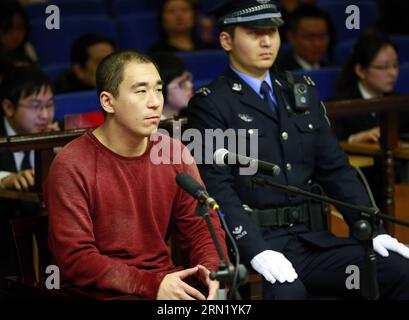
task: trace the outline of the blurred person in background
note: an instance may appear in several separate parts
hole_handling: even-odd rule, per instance
[[[6,136],[23,135],[58,130],[58,125],[53,120],[55,111],[54,102],[54,95],[51,81],[41,70],[35,67],[16,67],[7,72],[3,77],[1,88],[0,129],[0,136]],[[1,211],[0,218],[0,251],[2,255],[0,262],[0,279],[5,276],[18,274],[13,238],[10,226],[10,220],[19,218],[30,217],[39,213],[39,208],[37,203],[2,198],[0,202]],[[24,192],[33,191],[34,183],[34,150],[16,152],[0,152],[0,189],[6,189]],[[0,281],[0,300],[5,292],[2,281]]]
[[[96,89],[96,83],[95,79],[97,66],[103,59],[115,50],[115,45],[112,39],[99,34],[87,33],[76,39],[71,50],[71,69],[58,78],[55,83],[56,93],[62,93],[92,90]]]
[[[159,14],[160,40],[150,48],[150,52],[157,52],[191,51],[196,50],[211,49],[215,48],[215,45],[203,42],[197,35],[197,13],[195,3],[190,0],[163,0],[161,4]]]
[[[397,94],[394,89],[399,75],[399,63],[398,59],[397,46],[384,35],[371,31],[369,31],[360,36],[355,45],[351,55],[344,66],[341,74],[337,81],[336,88],[335,100],[360,99],[368,99]],[[369,114],[337,119],[334,123],[338,137],[342,140],[347,140],[351,142],[369,142],[378,143],[380,136],[380,123],[379,114],[375,113]]]
[[[316,6],[304,4],[296,8],[288,17],[288,30],[286,33],[286,37],[291,46],[290,50],[279,55],[277,62],[278,70],[294,70],[299,69],[308,70],[312,70],[329,65],[332,58],[332,44],[333,34],[330,19],[325,12]]]
[[[0,52],[12,55],[21,59],[28,59],[33,62],[37,61],[37,55],[35,50],[31,43],[29,43],[27,39],[29,32],[29,24],[28,17],[22,6],[17,1],[11,0],[4,0],[0,2]]]
[[[163,120],[180,116],[183,116],[185,108],[186,108],[190,99],[193,95],[193,88],[192,75],[186,68],[182,60],[172,53],[158,53],[150,55],[158,66],[160,75],[163,82],[163,86],[164,106],[161,118]]]
[[[372,30],[366,32],[359,37],[348,60],[344,66],[341,74],[337,81],[336,88],[336,94],[333,100],[368,99],[376,98],[394,95],[398,93],[394,90],[399,74],[399,65],[397,47],[389,38],[384,35]],[[360,115],[338,118],[334,120],[332,124],[335,133],[340,140],[346,140],[351,143],[379,143],[380,137],[380,114],[373,112]],[[375,199],[379,202],[382,195],[382,182],[380,174],[381,170],[380,164],[376,162],[375,166],[362,169],[374,194]],[[408,181],[408,164],[400,161],[396,161],[396,172],[398,172],[397,177],[400,182]],[[401,114],[399,128],[400,131],[408,131],[408,114]]]

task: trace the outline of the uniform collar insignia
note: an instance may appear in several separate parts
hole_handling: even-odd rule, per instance
[[[232,87],[232,90],[239,92],[243,91],[242,90],[242,85],[239,83],[234,83]]]
[[[253,117],[247,114],[238,114],[238,117],[245,122],[251,122],[255,119]]]
[[[282,86],[281,82],[276,79],[274,80],[281,88]]]
[[[211,92],[211,90],[210,89],[206,87],[203,87],[196,91],[196,94],[199,94],[204,96],[208,96]]]

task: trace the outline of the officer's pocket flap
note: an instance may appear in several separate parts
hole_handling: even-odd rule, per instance
[[[314,132],[317,128],[316,122],[314,121],[310,118],[302,117],[297,118],[293,119],[293,122],[300,132],[307,133],[314,133]]]
[[[253,136],[263,137],[266,133],[264,128],[258,128],[254,126],[250,126],[250,125],[248,126],[243,126],[237,129],[237,133],[239,137],[244,137],[249,138]]]

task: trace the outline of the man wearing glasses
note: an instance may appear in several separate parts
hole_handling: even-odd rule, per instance
[[[54,95],[51,82],[43,72],[37,68],[29,67],[21,67],[15,69],[5,76],[1,89],[1,110],[2,116],[0,120],[0,136],[23,135],[58,130],[58,123],[53,123],[54,113]],[[34,185],[34,150],[24,152],[0,153],[0,187],[6,189],[14,189],[20,191],[29,191]]]
[[[40,70],[32,67],[20,67],[12,70],[4,76],[1,86],[0,136],[23,135],[58,130],[57,123],[53,124],[54,112],[53,90],[50,79]],[[23,201],[19,202],[2,198],[0,204],[1,209],[0,220],[0,251],[2,255],[0,262],[0,277],[17,274],[17,269],[13,239],[10,226],[10,220],[23,217],[27,217],[37,214],[38,210],[37,206]],[[34,151],[8,153],[0,152],[0,188],[22,191],[29,191],[34,185]],[[5,291],[0,280],[0,300]]]
[[[330,42],[330,30],[329,19],[322,10],[315,6],[306,4],[299,7],[289,16],[288,29],[286,35],[292,49],[278,57],[277,65],[280,71],[301,69],[306,70],[315,70],[329,65],[325,60],[325,58],[329,50]]]

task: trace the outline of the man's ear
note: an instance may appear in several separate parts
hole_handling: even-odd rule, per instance
[[[219,36],[219,41],[222,48],[227,52],[231,51],[232,49],[232,39],[230,35],[226,32],[221,32]]]
[[[84,78],[84,74],[82,66],[78,63],[74,63],[72,67],[73,72],[76,77],[81,80]]]
[[[354,67],[354,71],[358,78],[362,80],[365,79],[365,70],[360,64],[356,64]]]
[[[1,106],[5,116],[8,118],[12,117],[16,111],[14,106],[12,102],[8,99],[3,99]]]
[[[102,91],[100,94],[99,99],[100,97],[100,103],[102,107],[107,114],[114,114],[115,112],[115,103],[114,105],[115,100],[114,96],[110,93],[106,91]]]

